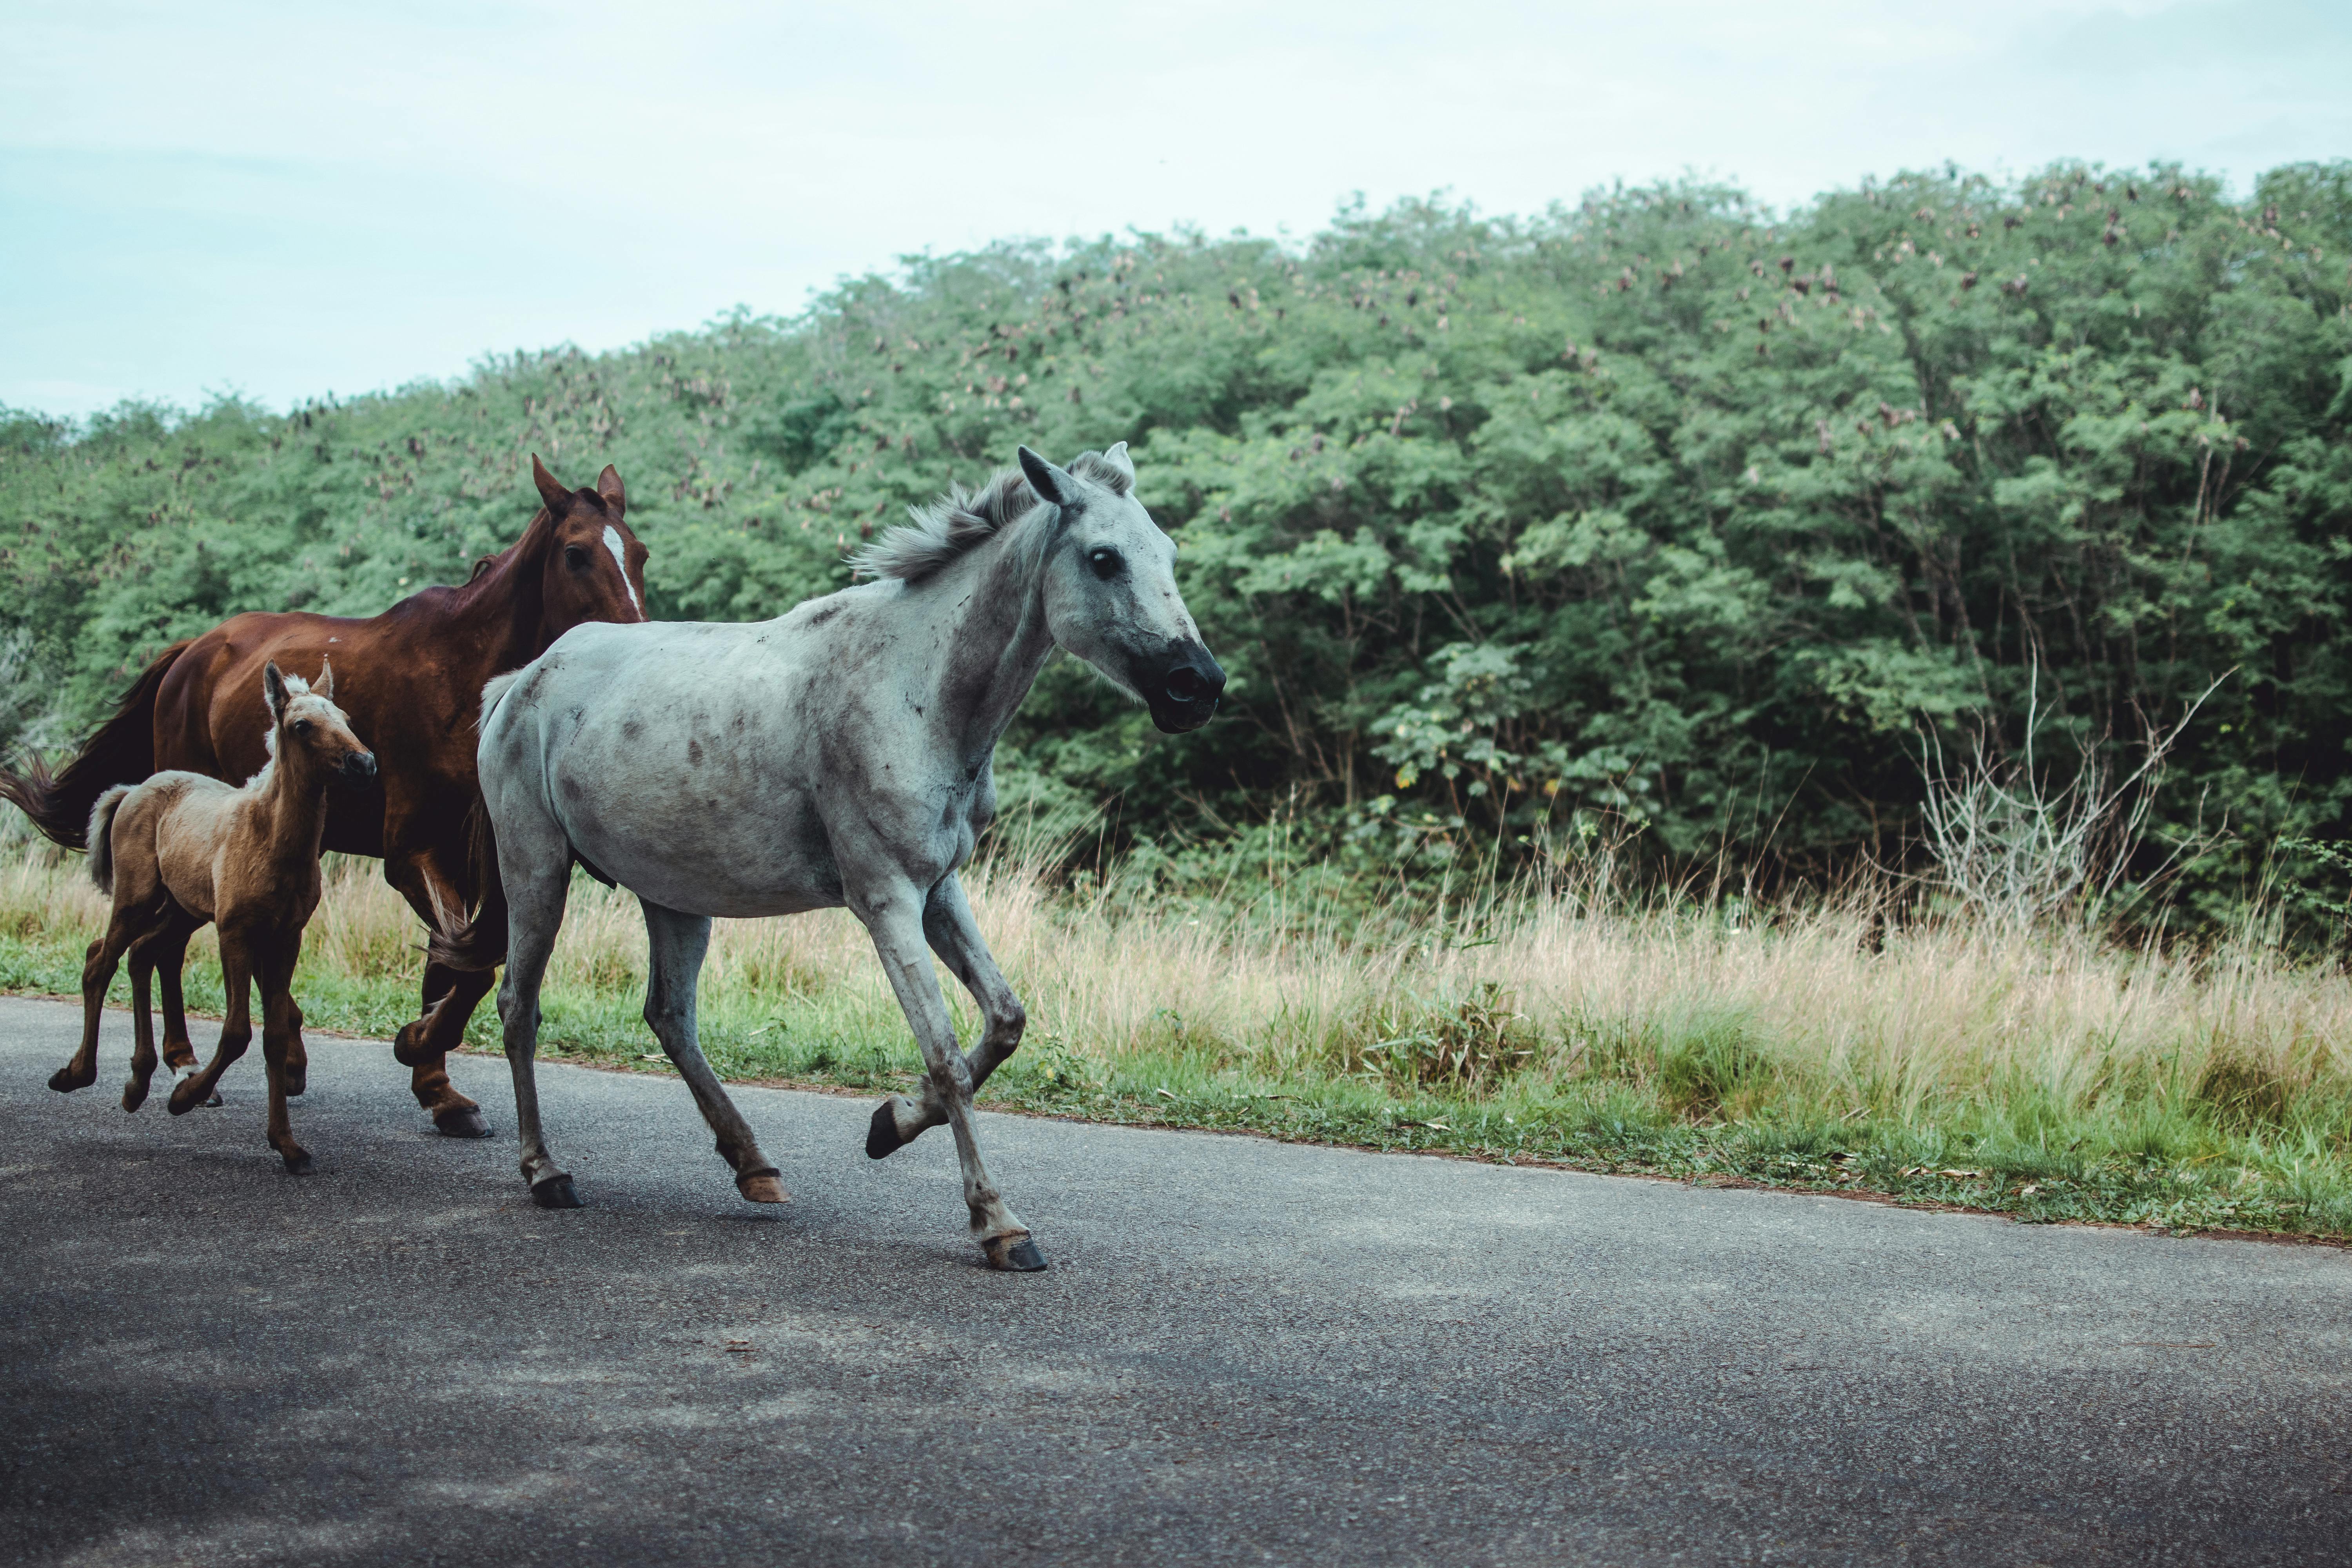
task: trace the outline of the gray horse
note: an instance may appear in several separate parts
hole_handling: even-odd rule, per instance
[[[562,919],[572,861],[639,896],[651,940],[646,1019],[687,1081],[749,1201],[782,1202],[778,1174],[699,1051],[696,989],[714,916],[757,917],[846,906],[868,929],[928,1068],[920,1100],[891,1096],[873,1114],[866,1152],[877,1160],[943,1121],[953,1131],[972,1229],[993,1267],[1035,1270],[1045,1259],[987,1174],[973,1135],[971,1096],[1019,1045],[1026,1016],[983,942],[957,877],[994,812],[992,749],[1049,656],[1061,647],[1146,705],[1162,731],[1190,731],[1210,720],[1225,682],[1177,591],[1173,545],[1133,495],[1135,472],[1122,443],[1059,468],[1028,449],[974,496],[957,490],[863,550],[853,562],[870,581],[812,601],[764,624],[585,624],[485,689],[478,762],[508,918],[491,902],[468,928],[436,938],[435,956],[465,969],[508,962],[499,1002],[516,1090],[522,1172],[541,1206],[575,1207],[581,1200],[542,1141],[533,1071],[541,978]],[[930,961],[934,952],[973,994],[985,1025],[971,1052],[961,1051]]]

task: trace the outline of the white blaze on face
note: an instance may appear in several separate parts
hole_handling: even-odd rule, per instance
[[[643,619],[644,614],[627,571],[624,543],[616,527],[608,524],[604,533],[604,542],[619,567],[625,593],[632,606]]]

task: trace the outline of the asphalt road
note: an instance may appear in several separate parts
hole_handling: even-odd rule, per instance
[[[480,1143],[434,1138],[383,1045],[319,1038],[295,1125],[320,1168],[291,1179],[265,1144],[258,1050],[226,1079],[224,1110],[125,1117],[114,1102],[129,1031],[112,1018],[98,1086],[68,1099],[44,1087],[71,1048],[77,1014],[55,1004],[0,1000],[0,1559],[43,1563],[2315,1563],[2352,1560],[2352,1421],[2346,1405],[2352,1255],[2330,1249],[2012,1224],[1845,1202],[985,1115],[981,1134],[998,1179],[1054,1260],[1044,1275],[992,1274],[965,1237],[950,1142],[939,1131],[880,1164],[863,1158],[866,1101],[748,1089],[739,1098],[794,1198],[783,1208],[743,1205],[678,1082],[543,1067],[550,1135],[590,1207],[535,1211],[517,1173],[502,1062],[452,1063],[500,1131]]]

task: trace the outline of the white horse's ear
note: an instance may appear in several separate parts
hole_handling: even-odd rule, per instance
[[[334,685],[331,663],[327,658],[322,657],[320,675],[310,689],[324,700],[332,700]]]
[[[532,458],[534,482],[544,504],[551,513],[560,516],[570,504],[571,493],[545,467],[537,454],[533,452]]]
[[[287,700],[287,689],[281,671],[273,660],[265,665],[264,679],[264,689],[265,702],[274,723],[281,714]]]
[[[1102,454],[1102,461],[1124,478],[1126,489],[1131,490],[1136,479],[1136,472],[1125,441],[1121,441],[1114,444]]]
[[[1018,448],[1019,463],[1032,488],[1042,500],[1058,506],[1068,505],[1068,499],[1076,495],[1076,481],[1068,472],[1041,457],[1024,445]]]

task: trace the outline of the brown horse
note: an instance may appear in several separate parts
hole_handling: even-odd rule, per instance
[[[382,769],[376,784],[330,802],[324,848],[383,858],[386,878],[431,929],[442,929],[476,897],[467,819],[478,799],[475,726],[482,685],[493,675],[526,665],[565,632],[585,621],[643,622],[645,548],[626,527],[623,481],[608,465],[593,489],[568,490],[533,457],[534,478],[544,505],[513,547],[479,563],[467,584],[425,589],[370,620],[297,613],[248,613],[163,652],[125,694],[119,710],[58,773],[33,763],[21,774],[0,770],[0,796],[16,803],[52,841],[81,848],[92,808],[104,790],[171,768],[234,782],[248,778],[265,763],[266,716],[260,699],[266,665],[312,668],[329,655],[346,663],[340,703],[374,746]],[[487,1136],[478,1106],[450,1085],[444,1060],[495,976],[426,963],[421,1016],[399,1031],[395,1056],[413,1069],[412,1091],[445,1135]],[[289,1051],[289,1093],[301,1093],[307,1060],[298,1035]]]
[[[242,788],[193,772],[161,772],[137,786],[116,785],[100,796],[87,831],[90,876],[113,900],[108,930],[89,946],[84,972],[85,1029],[79,1050],[48,1085],[67,1093],[92,1084],[106,992],[126,951],[131,959],[136,1044],[122,1108],[134,1112],[145,1100],[157,1059],[149,1005],[149,978],[163,968],[166,1037],[185,1041],[178,972],[189,938],[206,922],[216,923],[226,999],[222,1030],[213,1061],[197,1073],[191,1052],[168,1102],[174,1116],[210,1100],[222,1072],[243,1055],[251,1038],[250,990],[257,980],[263,998],[263,1044],[269,1089],[268,1140],[291,1174],[308,1173],[313,1162],[292,1136],[287,1109],[290,1045],[299,1037],[301,1015],[289,989],[303,935],[320,897],[320,855],[331,784],[363,784],[376,776],[377,763],[334,702],[332,668],[323,666],[316,689],[268,662],[263,672],[270,761]]]

